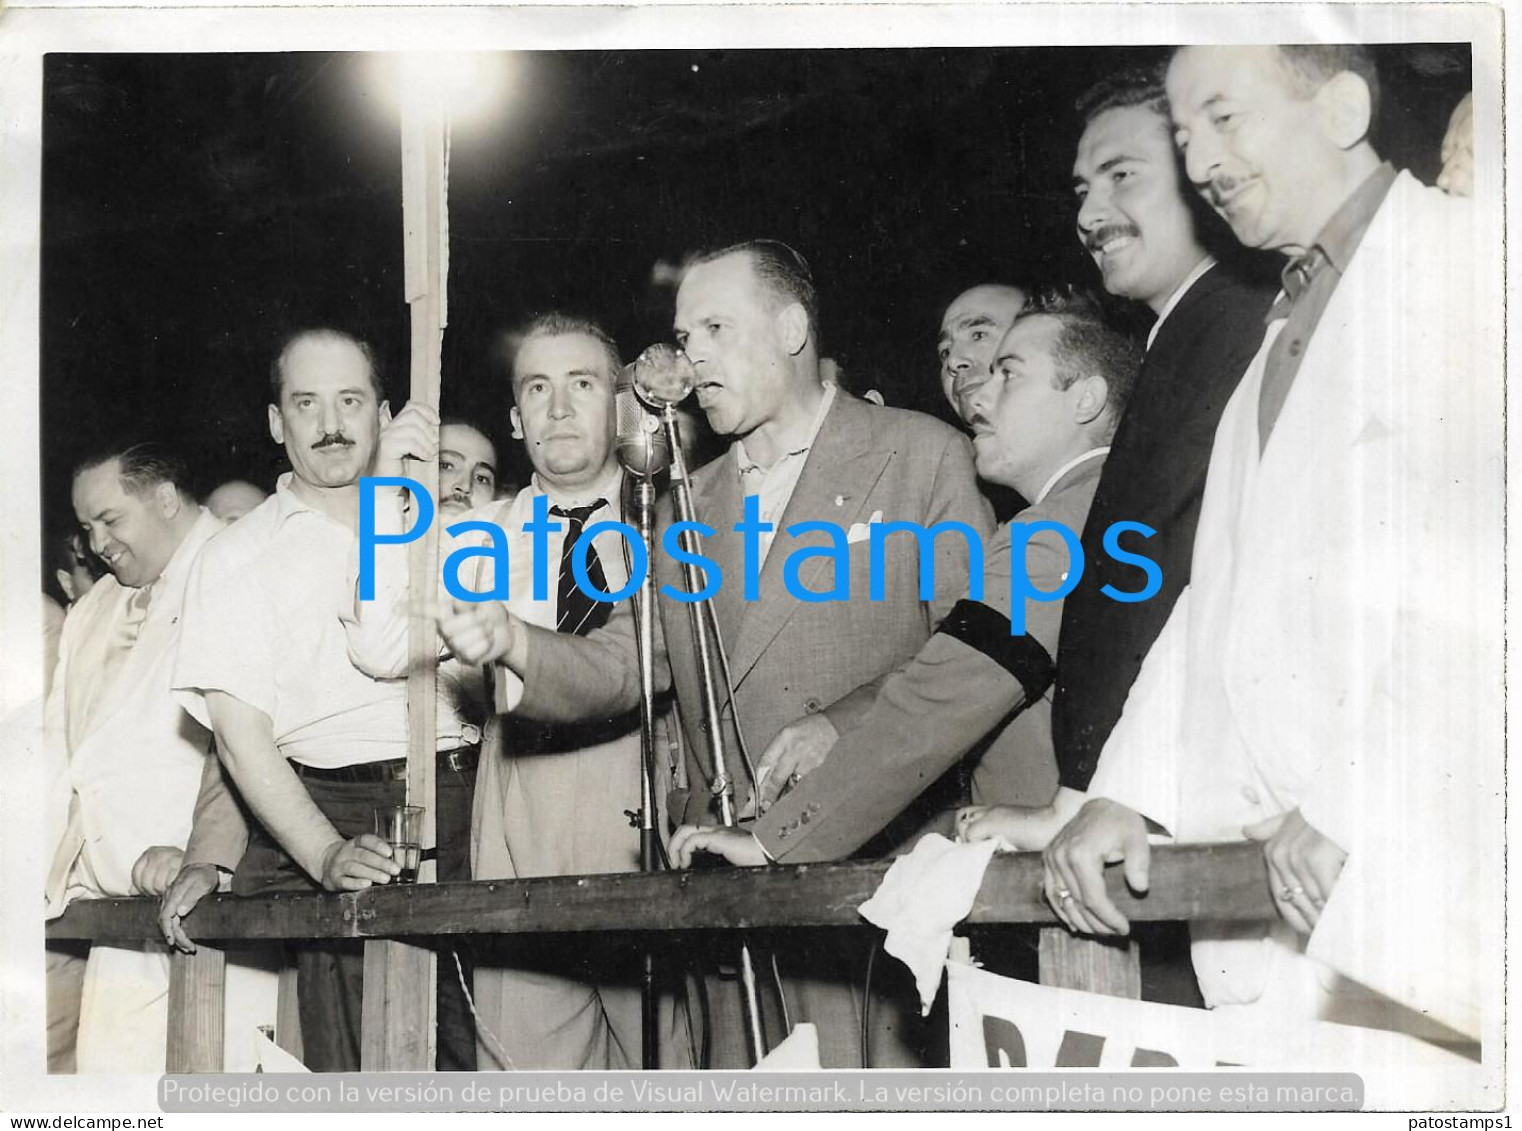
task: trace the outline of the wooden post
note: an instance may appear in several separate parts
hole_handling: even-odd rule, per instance
[[[442,339],[446,313],[447,261],[447,215],[445,211],[445,111],[442,93],[430,79],[432,66],[440,65],[425,56],[403,61],[402,157],[403,175],[405,286],[411,321],[410,399],[437,409],[439,404]],[[408,778],[410,803],[425,806],[423,848],[436,845],[434,770],[436,753],[437,647],[435,628],[426,617],[410,618],[408,686],[409,746]],[[409,595],[429,599],[437,592],[438,526],[435,521],[422,538],[409,544]],[[410,475],[425,484],[437,502],[438,481],[437,462],[411,464]],[[419,871],[420,882],[433,881],[437,870],[430,860]]]
[[[1130,939],[1103,940],[1071,934],[1065,927],[1047,927],[1040,930],[1038,958],[1040,984],[1139,999],[1141,994],[1139,947]]]
[[[278,974],[275,1031],[275,1044],[298,1060],[304,1060],[304,1045],[301,1033],[299,1017],[299,1002],[297,994],[297,971],[291,954],[287,952],[283,956],[282,964]]]
[[[166,1070],[170,1073],[218,1073],[224,1068],[225,954],[220,950],[201,943],[194,954],[172,952],[168,1008],[168,1028],[166,1052]]]
[[[409,1071],[432,1070],[435,1065],[435,1000],[433,989],[437,955],[430,949],[390,940],[371,939],[364,942],[361,1066],[362,1071]],[[428,986],[426,1000],[420,1000],[419,988]]]
[[[414,401],[438,408],[443,330],[447,317],[446,106],[437,71],[442,61],[426,56],[404,56],[402,63],[402,150],[405,292],[411,320],[410,397]],[[436,956],[432,950],[398,942],[366,943],[362,1056],[366,1069],[431,1070],[436,1064]],[[426,852],[437,844],[436,770],[437,650],[435,627],[427,618],[412,616],[409,634],[408,703],[408,803],[424,806],[421,846]],[[438,523],[409,546],[409,594],[431,599],[437,590]],[[411,467],[410,475],[426,485],[436,502],[438,491],[437,462]],[[418,883],[434,883],[437,864],[427,859],[419,867]]]

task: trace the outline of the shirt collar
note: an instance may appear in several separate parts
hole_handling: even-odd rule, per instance
[[[173,579],[188,569],[204,541],[226,525],[202,505],[198,510],[197,521],[179,544],[159,577],[148,588],[155,586],[165,579]]]
[[[776,461],[778,465],[788,459],[803,455],[810,450],[834,401],[838,388],[835,383],[827,383],[823,386],[824,394],[814,417],[806,440],[801,447],[788,451]],[[760,472],[764,474],[771,469],[763,468],[749,457],[742,440],[736,440],[734,448],[739,470],[742,475],[752,472]]]
[[[1158,315],[1147,337],[1146,347],[1149,351],[1164,322],[1189,290],[1202,276],[1216,264],[1216,259],[1208,252],[1193,268],[1171,295]]]
[[[294,471],[287,471],[277,478],[274,495],[274,520],[277,527],[283,524],[288,518],[297,513],[307,512],[318,514],[322,514],[301,498],[293,491]]]
[[[1070,460],[1049,477],[1035,498],[1030,502],[1033,506],[1042,502],[1061,479],[1074,469],[1087,461],[1104,457],[1111,451],[1110,445],[1103,445],[1089,450]]]
[[[551,498],[551,503],[566,509],[590,504],[601,498],[616,510],[619,506],[623,477],[622,468],[616,464],[601,480],[576,492],[566,492],[559,498],[552,497],[537,472],[531,475],[529,500],[536,495],[544,495]]]
[[[1264,320],[1269,323],[1287,318],[1297,301],[1310,287],[1321,272],[1330,268],[1340,277],[1345,271],[1397,176],[1394,166],[1384,161],[1344,202],[1324,226],[1314,243],[1303,254],[1290,259],[1281,272],[1282,290]]]
[[[1386,161],[1367,177],[1330,219],[1319,234],[1314,246],[1319,248],[1334,267],[1343,274],[1395,180],[1397,175],[1393,165]]]

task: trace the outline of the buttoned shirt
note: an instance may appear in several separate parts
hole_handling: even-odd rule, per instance
[[[607,502],[588,517],[587,527],[621,521],[623,471],[615,466],[606,476],[583,491],[549,497],[538,475],[510,501],[493,503],[460,516],[451,526],[466,522],[493,523],[501,533],[492,536],[506,551],[505,603],[510,612],[526,623],[554,630],[558,616],[558,571],[569,520],[548,514],[549,506],[571,507],[588,505],[600,498]],[[407,587],[404,546],[377,547],[374,599],[361,605],[359,620],[349,626],[352,655],[365,670],[380,673],[405,672]],[[601,563],[610,592],[624,588],[630,577],[623,538],[616,530],[604,530],[591,541]],[[458,583],[469,591],[483,593],[499,587],[491,559],[477,554],[460,561]],[[488,534],[475,530],[452,535],[446,531],[441,534],[439,596],[444,602],[452,599],[444,585],[443,569],[455,552],[488,545]],[[493,669],[500,709],[515,708],[522,694],[522,681],[503,665]],[[534,516],[534,499],[547,497],[546,514],[555,528],[544,535],[544,556],[535,562],[535,539],[524,529]],[[377,529],[381,534],[400,529],[399,509],[384,509],[377,515]],[[544,598],[534,597],[535,574],[544,582]]]
[[[1325,225],[1311,248],[1285,266],[1282,275],[1283,291],[1268,314],[1267,322],[1284,322],[1266,357],[1259,411],[1260,450],[1266,443],[1301,364],[1304,351],[1345,271],[1378,210],[1395,181],[1396,170],[1386,161],[1360,185]]]
[[[206,693],[221,691],[270,716],[276,745],[291,761],[324,769],[407,757],[406,681],[378,680],[361,672],[350,659],[343,618],[353,610],[355,531],[302,501],[291,488],[290,472],[278,481],[274,495],[206,545],[189,584],[174,679],[175,693],[186,710],[209,727]]]
[[[735,453],[740,476],[742,496],[755,495],[759,500],[760,521],[772,524],[775,529],[760,534],[759,549],[763,566],[776,531],[775,527],[784,515],[812,447],[825,418],[834,401],[838,386],[833,383],[825,383],[823,396],[803,445],[787,452],[768,468],[763,468],[748,456],[743,440],[735,441]]]

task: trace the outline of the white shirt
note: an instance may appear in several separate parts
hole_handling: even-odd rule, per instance
[[[302,501],[290,488],[291,472],[280,478],[274,496],[209,542],[195,566],[186,597],[180,652],[173,679],[176,697],[190,714],[209,727],[205,693],[222,691],[270,716],[276,744],[290,760],[316,768],[331,768],[407,757],[406,681],[376,679],[361,672],[350,659],[343,618],[353,613],[355,532]]]
[[[752,460],[745,448],[743,439],[735,442],[735,453],[740,475],[742,496],[756,495],[759,500],[760,519],[775,528],[761,534],[759,542],[760,560],[763,566],[776,531],[775,527],[785,513],[806,462],[808,454],[834,401],[838,386],[833,383],[825,383],[823,396],[803,445],[784,454],[769,468],[763,468]]]
[[[494,503],[459,517],[451,525],[469,521],[493,523],[502,533],[492,536],[508,558],[504,601],[509,611],[526,623],[553,630],[557,624],[559,566],[570,521],[562,517],[547,515],[558,528],[543,535],[544,559],[536,564],[533,539],[524,527],[533,519],[535,498],[548,496],[538,475],[510,501]],[[375,600],[361,603],[359,621],[349,623],[350,652],[362,669],[379,675],[405,671],[407,642],[405,616],[407,601],[404,546],[382,546],[377,549]],[[547,501],[566,510],[602,499],[608,503],[588,517],[586,526],[623,521],[620,506],[624,472],[615,466],[604,478],[576,496]],[[612,530],[598,533],[591,544],[601,562],[609,590],[623,589],[630,577],[622,536]],[[460,563],[458,584],[473,592],[488,592],[498,585],[492,559],[476,555]],[[474,530],[457,536],[441,531],[439,595],[445,603],[453,599],[443,587],[444,566],[455,551],[488,545],[488,535]],[[502,666],[496,666],[492,677],[498,681],[508,710],[516,706],[522,695],[522,680]],[[379,508],[377,530],[382,533],[400,528],[399,508]],[[535,573],[544,581],[545,598],[534,598]]]

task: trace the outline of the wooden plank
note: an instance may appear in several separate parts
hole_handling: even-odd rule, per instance
[[[416,59],[403,64],[402,115],[403,206],[405,290],[411,321],[410,400],[438,408],[440,396],[442,340],[446,286],[444,263],[447,229],[444,217],[445,155],[444,151],[445,109],[436,74],[431,73],[438,60]],[[435,773],[437,689],[437,641],[434,625],[424,617],[413,617],[409,629],[408,704],[408,801],[424,807],[421,847],[428,850],[436,845],[436,814]],[[437,590],[439,521],[433,522],[422,538],[409,544],[409,587],[411,594],[431,600]],[[425,484],[436,503],[439,494],[437,461],[408,462],[408,474]],[[433,882],[437,867],[430,859],[419,870],[419,882]]]
[[[1139,949],[1135,943],[1125,938],[1104,940],[1071,934],[1065,927],[1047,927],[1040,931],[1038,956],[1040,984],[1139,999],[1141,992]]]
[[[232,896],[208,897],[185,922],[195,938],[327,938],[627,930],[648,931],[766,927],[861,925],[856,908],[874,892],[891,862],[882,860],[764,868],[572,877],[377,888],[344,895],[307,894],[240,899]],[[1155,849],[1150,893],[1140,899],[1126,891],[1117,868],[1109,871],[1110,894],[1124,914],[1137,921],[1209,918],[1227,921],[1264,920],[1275,916],[1259,848],[1253,844]],[[1040,896],[1041,858],[1032,852],[994,859],[967,922],[974,923],[1051,923],[1056,920]],[[157,938],[157,902],[150,900],[75,901],[63,917],[47,925],[49,938]]]
[[[171,1073],[222,1072],[224,1051],[225,955],[221,950],[201,944],[193,955],[172,951],[169,992],[166,1070]]]
[[[436,955],[431,949],[393,940],[370,939],[364,943],[363,997],[361,1031],[361,1070],[366,1071],[432,1071],[436,1064],[436,1006],[434,993],[419,994],[418,987],[434,985]]]
[[[357,936],[355,895],[312,892],[281,894],[249,898],[228,895],[208,896],[183,923],[193,940],[250,939],[343,938]],[[163,939],[157,928],[158,899],[133,899],[76,900],[63,917],[47,923],[48,937],[111,940]]]
[[[287,953],[278,974],[275,1031],[275,1044],[299,1060],[304,1060],[304,1046],[300,1025],[297,983],[297,972],[292,954]]]

